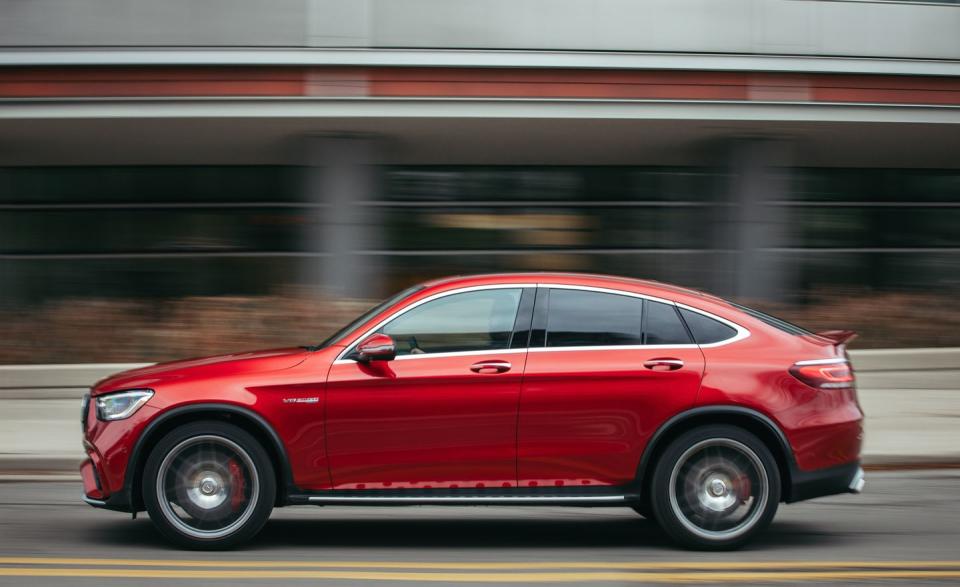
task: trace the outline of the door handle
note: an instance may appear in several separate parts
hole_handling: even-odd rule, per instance
[[[677,370],[683,367],[684,363],[682,360],[674,358],[656,358],[645,361],[643,364],[646,368],[657,371],[670,371]]]
[[[489,374],[503,373],[509,371],[512,366],[509,362],[501,360],[491,360],[478,362],[470,366],[470,370],[476,373]]]

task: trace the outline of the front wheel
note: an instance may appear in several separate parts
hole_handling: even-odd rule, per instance
[[[775,515],[780,497],[780,478],[777,463],[767,447],[753,434],[733,426],[715,425],[694,429],[685,433],[671,443],[657,462],[651,486],[651,509],[657,521],[672,538],[688,547],[707,550],[721,550],[737,548],[767,526]]]
[[[255,438],[241,428],[218,421],[203,421],[185,425],[175,429],[162,438],[150,454],[146,464],[142,486],[144,502],[152,521],[164,535],[184,547],[198,549],[220,549],[232,547],[251,538],[263,527],[272,510],[276,493],[276,480],[269,456]]]

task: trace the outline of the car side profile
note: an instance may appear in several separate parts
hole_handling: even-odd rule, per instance
[[[732,549],[742,545],[771,523],[779,504],[862,490],[862,415],[845,346],[853,333],[836,331],[814,334],[772,317],[704,293],[655,282],[606,276],[552,273],[529,273],[447,278],[412,287],[381,303],[318,345],[169,362],[121,373],[98,382],[84,399],[82,415],[86,460],[80,465],[87,504],[133,513],[145,510],[162,533],[181,546],[202,549],[229,548],[250,539],[262,528],[274,507],[297,505],[528,505],[629,507],[657,522],[678,544],[697,549]]]

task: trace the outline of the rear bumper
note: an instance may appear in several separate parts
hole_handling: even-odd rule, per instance
[[[792,483],[785,501],[791,503],[831,495],[849,493],[860,493],[865,485],[864,472],[858,460],[851,463],[814,471],[807,471],[793,470],[792,475]]]

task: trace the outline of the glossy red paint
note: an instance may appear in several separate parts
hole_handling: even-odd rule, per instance
[[[704,363],[701,351],[694,344],[693,348],[600,350],[542,349],[529,353],[519,409],[518,475],[520,485],[526,487],[555,486],[626,485],[635,479],[640,455],[653,434],[669,417],[694,406],[702,375]],[[683,361],[680,370],[663,371],[646,368],[643,363],[656,357]]]
[[[354,362],[333,364],[327,383],[327,444],[332,479],[336,489],[511,487],[516,485],[517,408],[526,352],[522,350],[477,356],[432,357],[428,355],[415,355],[388,362],[374,361],[368,365]],[[498,373],[475,373],[470,366],[491,359],[511,364],[509,371]]]
[[[712,296],[655,282],[600,276],[534,273],[456,278],[434,281],[382,311],[329,346],[318,349],[292,348],[179,361],[126,372],[103,380],[93,388],[84,435],[87,455],[81,471],[87,496],[99,500],[139,498],[128,494],[152,444],[159,439],[152,424],[201,406],[211,418],[221,405],[243,410],[274,433],[289,464],[290,490],[319,491],[334,489],[377,491],[387,489],[622,486],[632,482],[650,441],[670,419],[694,408],[737,405],[767,417],[784,433],[799,471],[814,471],[858,461],[862,436],[862,416],[854,389],[813,390],[788,372],[797,361],[843,359],[843,347],[828,339],[784,333]],[[749,331],[745,338],[719,345],[615,348],[533,349],[400,356],[391,361],[358,362],[344,358],[347,351],[387,318],[413,304],[445,292],[507,284],[531,288],[558,285],[614,290],[686,305],[725,319]],[[129,419],[100,421],[95,398],[114,391],[151,388],[156,394]],[[682,362],[682,368],[644,366],[651,358]],[[247,426],[243,415],[230,416]]]

